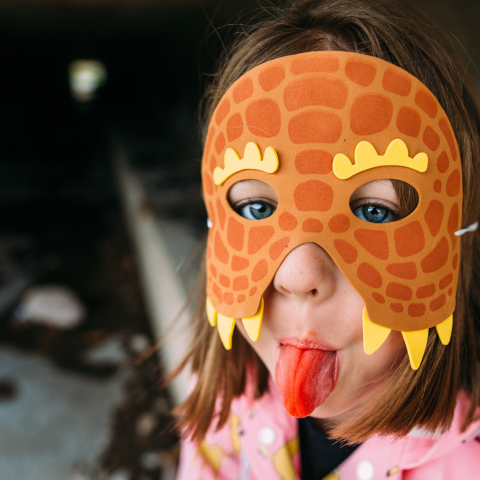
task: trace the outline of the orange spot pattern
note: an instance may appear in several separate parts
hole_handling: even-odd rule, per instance
[[[432,236],[436,236],[440,229],[443,220],[444,208],[443,204],[439,200],[433,199],[430,203],[424,215],[424,218]]]
[[[226,141],[223,133],[220,133],[217,137],[216,141],[215,142],[215,149],[218,154],[223,151]]]
[[[445,236],[440,241],[426,257],[425,256],[421,262],[421,266],[424,273],[430,273],[439,270],[446,262],[448,258],[448,242]]]
[[[419,317],[424,315],[426,310],[426,308],[424,304],[413,304],[413,303],[408,306],[408,314],[412,317]]]
[[[297,155],[295,159],[295,166],[297,171],[301,174],[326,174],[332,171],[333,155],[328,152],[320,150],[304,150]]]
[[[366,94],[356,98],[353,104],[350,115],[350,127],[355,134],[363,136],[370,135],[383,131],[390,124],[393,112],[393,103],[389,98],[376,94]]]
[[[387,271],[391,274],[399,278],[410,280],[417,278],[417,270],[415,262],[406,262],[404,263],[400,263],[387,265]]]
[[[260,226],[256,227],[252,227],[249,232],[248,245],[248,252],[250,256],[256,253],[271,239],[275,232],[275,229],[271,226]]]
[[[372,266],[366,263],[359,264],[357,271],[357,275],[360,280],[367,285],[374,288],[380,288],[383,283],[382,278],[379,272]]]
[[[249,98],[253,95],[253,89],[254,91],[253,82],[251,77],[246,77],[240,81],[233,91],[233,99],[236,104],[238,104]]]
[[[331,218],[328,224],[330,230],[335,233],[342,233],[346,232],[349,228],[350,226],[350,222],[349,217],[343,214],[337,214]]]
[[[272,90],[278,86],[282,82],[285,77],[285,69],[281,66],[275,66],[266,69],[262,71],[259,75],[258,80],[261,87],[264,91],[268,92]]]
[[[446,191],[447,195],[453,197],[457,195],[459,191],[460,187],[460,175],[459,170],[454,170],[449,176],[447,180],[446,187]]]
[[[220,199],[217,199],[217,210],[219,221],[222,230],[224,227],[224,226],[226,218],[226,214],[225,210],[220,201]]]
[[[233,217],[230,217],[228,222],[227,235],[227,239],[230,246],[234,249],[238,251],[242,251],[243,247],[244,239],[244,226]]]
[[[390,306],[391,310],[397,313],[399,313],[403,312],[403,305],[399,303],[391,303]]]
[[[446,119],[442,118],[439,122],[439,126],[446,139],[448,143],[453,160],[455,161],[457,157],[457,151],[455,147],[454,137]]]
[[[272,244],[269,250],[269,255],[272,260],[276,260],[288,246],[290,239],[290,237],[285,237],[277,241]]]
[[[377,292],[373,292],[372,295],[372,296],[378,303],[383,304],[385,303],[385,299],[382,295]]]
[[[262,259],[253,268],[251,277],[253,281],[257,282],[261,280],[267,275],[268,271],[268,265],[266,260]]]
[[[399,131],[414,138],[418,137],[420,131],[421,123],[421,117],[417,111],[409,107],[402,107],[399,111],[396,122],[397,127]]]
[[[233,282],[232,287],[234,291],[240,291],[245,290],[249,288],[249,282],[247,276],[246,277],[245,275],[234,278]]]
[[[221,274],[219,278],[219,281],[221,285],[227,288],[230,287],[230,281],[229,277],[225,276],[226,275]]]
[[[444,289],[449,286],[453,279],[453,275],[451,273],[447,275],[440,280],[439,285],[440,289]]]
[[[297,225],[297,220],[293,215],[288,212],[283,212],[279,217],[279,226],[281,230],[287,231],[291,231],[295,229]]]
[[[227,122],[227,127],[226,125],[227,132],[227,136],[229,143],[241,136],[243,132],[243,121],[241,115],[238,113],[232,115]]]
[[[458,223],[459,219],[459,213],[458,204],[455,203],[452,207],[449,216],[447,227],[448,232],[451,240],[452,246],[452,250],[454,249],[456,244],[457,238],[454,233],[459,227]]]
[[[223,120],[230,110],[230,103],[228,99],[224,99],[219,105],[219,106],[216,112],[215,118],[217,125],[221,125],[220,124]]]
[[[424,132],[423,136],[423,140],[425,144],[430,150],[435,151],[438,147],[440,143],[440,138],[438,134],[429,126],[427,126]]]
[[[289,137],[294,144],[317,143],[328,143],[332,144],[338,141],[342,132],[342,122],[340,118],[337,114],[326,111],[314,110],[300,113],[292,117],[289,123],[288,128]]]
[[[420,89],[417,92],[415,96],[415,102],[429,117],[433,119],[437,114],[437,105],[434,99],[430,94],[425,91]]]
[[[344,261],[348,264],[355,262],[358,256],[358,253],[356,248],[346,241],[341,239],[335,239],[334,242],[335,249],[336,249]]]
[[[309,57],[304,57],[293,61],[290,69],[293,74],[297,75],[316,72],[323,72],[332,73],[337,71],[340,67],[340,63],[338,59],[334,57],[325,55],[326,56],[317,55]]]
[[[431,311],[434,311],[432,312],[439,310],[446,302],[446,298],[444,294],[443,294],[432,301],[431,301],[429,306]]]
[[[417,298],[421,299],[430,297],[434,295],[435,293],[435,286],[434,284],[430,284],[418,288],[416,292],[416,294]]]
[[[205,189],[209,195],[212,195],[214,190],[213,187],[213,182],[209,174],[205,172],[204,171],[202,175],[203,179],[203,183],[205,187]]]
[[[384,74],[383,79],[383,88],[387,91],[401,96],[405,96],[409,95],[411,88],[411,81],[407,78],[391,69],[387,68]]]
[[[364,249],[377,258],[383,260],[387,260],[389,256],[388,238],[386,232],[381,230],[357,229],[354,234],[355,238],[360,244]]]
[[[412,289],[405,285],[394,282],[390,282],[387,286],[386,293],[388,297],[399,300],[410,300],[412,297]]]
[[[223,297],[224,302],[228,305],[232,305],[234,301],[234,297],[232,293],[228,292],[224,294]]]
[[[348,78],[357,84],[366,87],[370,85],[373,81],[376,75],[376,68],[373,64],[357,61],[347,61],[345,68],[345,72]]]
[[[291,111],[310,106],[323,106],[337,109],[341,109],[345,106],[348,92],[347,87],[342,80],[323,77],[308,77],[289,83],[286,87],[284,93],[284,104],[287,110]]]
[[[214,251],[216,256],[219,261],[225,264],[228,262],[229,258],[229,254],[224,245],[218,232],[217,232],[215,236]]]
[[[279,106],[275,101],[268,99],[261,99],[253,102],[249,104],[246,110],[246,121],[249,131],[254,135],[261,137],[273,137],[279,134],[281,126],[281,114]]]
[[[250,263],[248,259],[234,255],[232,258],[232,270],[235,271],[241,271],[247,268],[249,268],[248,267]]]
[[[334,195],[333,190],[329,185],[318,180],[311,180],[299,184],[294,191],[294,199],[297,209],[301,211],[317,211],[324,212],[329,210],[332,204]]]
[[[322,232],[323,228],[323,225],[320,220],[311,218],[306,220],[305,220],[302,226],[302,230],[305,232],[318,233]]]
[[[455,271],[456,270],[458,263],[458,254],[455,254],[452,260],[452,267]]]
[[[438,170],[440,173],[444,173],[448,170],[449,166],[449,162],[447,153],[444,150],[439,156],[437,160],[437,166]]]
[[[425,243],[424,233],[421,224],[417,221],[413,221],[405,226],[397,228],[394,233],[394,241],[397,254],[401,257],[408,257],[416,254],[423,250]]]

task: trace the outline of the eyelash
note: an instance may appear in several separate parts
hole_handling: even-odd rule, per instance
[[[398,208],[394,209],[392,208],[392,204],[389,202],[383,202],[377,199],[363,199],[358,201],[358,203],[354,203],[350,204],[350,208],[352,213],[360,207],[367,206],[371,206],[388,210],[392,214],[392,218],[387,221],[382,223],[389,223],[397,221],[402,218],[397,214]]]
[[[252,198],[247,198],[240,201],[232,205],[233,210],[237,212],[243,208],[243,207],[256,203],[264,203],[276,208],[277,204],[264,198],[259,197],[256,197]]]

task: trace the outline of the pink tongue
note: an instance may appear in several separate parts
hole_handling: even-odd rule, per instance
[[[283,399],[285,408],[290,415],[300,418],[308,416],[314,409],[322,404],[335,387],[336,377],[336,352],[314,349],[302,349],[289,345],[280,345],[276,366],[276,385]]]

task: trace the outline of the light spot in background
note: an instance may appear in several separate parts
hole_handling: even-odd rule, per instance
[[[100,61],[94,60],[79,59],[71,62],[68,69],[70,92],[73,99],[78,102],[82,103],[86,103],[95,99],[98,89],[106,84],[107,80],[107,70],[104,64]]]

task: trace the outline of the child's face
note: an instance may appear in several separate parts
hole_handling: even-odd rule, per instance
[[[398,364],[405,354],[405,347],[400,332],[392,331],[384,345],[372,355],[364,354],[362,323],[363,301],[324,249],[313,243],[306,243],[293,250],[283,261],[264,295],[265,308],[260,338],[256,343],[250,341],[241,322],[237,320],[237,326],[265,364],[280,390],[288,380],[277,378],[289,368],[298,371],[306,366],[297,357],[286,369],[282,369],[282,362],[291,362],[292,353],[285,354],[285,347],[302,352],[309,350],[314,356],[319,351],[329,351],[327,364],[331,366],[317,373],[331,378],[313,384],[314,389],[324,388],[327,396],[323,404],[315,409],[311,415],[318,418],[329,418],[344,414],[376,390],[387,372]],[[362,185],[351,197],[351,208],[355,215],[368,222],[379,223],[395,221],[399,203],[395,190],[390,180],[381,180]],[[247,180],[236,183],[229,191],[228,199],[233,209],[246,218],[253,220],[266,218],[275,212],[278,199],[274,190],[266,184],[257,180]],[[306,380],[304,388],[313,388]],[[303,395],[297,391],[292,390],[292,395]]]

